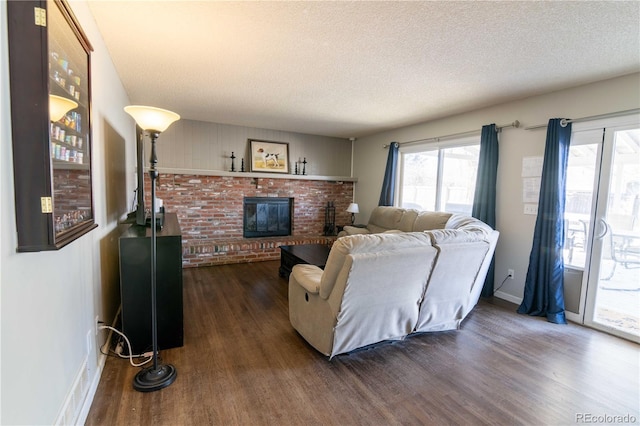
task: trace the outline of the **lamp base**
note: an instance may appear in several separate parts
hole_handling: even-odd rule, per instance
[[[156,368],[151,367],[144,369],[137,373],[134,378],[133,387],[136,390],[140,392],[150,392],[162,389],[172,384],[175,380],[177,376],[177,371],[174,366],[170,364],[160,365]]]

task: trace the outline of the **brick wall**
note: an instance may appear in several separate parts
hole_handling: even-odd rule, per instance
[[[61,232],[82,222],[91,218],[91,182],[89,168],[79,169],[53,168],[54,179],[53,194],[56,233]]]
[[[333,202],[336,209],[336,225],[350,224],[350,215],[346,210],[353,197],[353,183],[277,178],[264,178],[216,176],[177,174],[159,174],[156,196],[162,200],[166,211],[176,213],[181,226],[183,243],[183,267],[190,267],[280,259],[279,245],[311,243],[330,243],[336,238],[323,236],[326,206],[329,201]],[[243,225],[242,210],[244,197],[269,197],[294,197],[293,208],[292,235],[288,237],[255,238],[243,239]],[[145,174],[146,207],[150,206],[150,180]]]

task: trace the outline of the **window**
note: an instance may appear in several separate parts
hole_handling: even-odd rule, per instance
[[[400,157],[399,202],[401,207],[432,211],[444,211],[471,215],[475,188],[480,148],[480,135],[471,138],[459,139],[440,144],[431,144],[414,145],[410,147],[400,148]]]
[[[569,155],[566,174],[565,201],[565,236],[564,261],[565,265],[577,269],[584,270],[586,259],[587,236],[590,220],[593,201],[593,194],[598,163],[598,154],[601,149],[603,129],[573,132],[569,151]]]

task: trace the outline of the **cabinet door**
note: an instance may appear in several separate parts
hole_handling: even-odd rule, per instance
[[[90,109],[90,45],[66,2],[55,0],[42,1],[7,1],[14,177],[18,239],[17,251],[34,251],[59,249],[95,227],[92,197]],[[49,114],[50,94],[73,101],[76,105],[58,120],[52,121]]]

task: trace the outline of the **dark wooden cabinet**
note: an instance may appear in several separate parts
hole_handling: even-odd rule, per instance
[[[9,45],[9,60],[14,180],[18,243],[17,252],[59,249],[95,227],[92,197],[90,104],[91,100],[90,79],[90,58],[91,46],[67,3],[60,0],[36,1],[11,1],[6,2]],[[67,99],[78,104],[57,121],[50,121],[49,109],[50,95]]]
[[[122,314],[122,330],[129,340],[134,354],[139,354],[152,351],[151,306],[151,228],[133,224],[119,237],[120,275]],[[157,232],[157,278],[156,282],[157,298],[157,333],[159,350],[183,346],[183,304],[182,281],[182,243],[180,227],[175,213],[166,213],[163,228]]]
[[[279,275],[288,279],[293,267],[298,264],[309,264],[317,266],[324,269],[331,249],[331,246],[323,244],[303,244],[299,245],[286,245],[280,246],[281,252],[281,264],[279,270]]]

